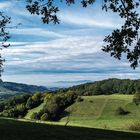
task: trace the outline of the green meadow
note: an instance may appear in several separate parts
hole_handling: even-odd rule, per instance
[[[83,127],[100,128],[106,129],[123,130],[127,130],[130,125],[140,120],[140,104],[139,106],[135,105],[132,101],[133,97],[133,95],[101,95],[99,96],[82,96],[83,100],[84,101],[78,102],[76,100],[76,102],[67,108],[66,108],[65,112],[67,112],[67,115],[57,122],[42,122],[44,123],[53,124],[64,125],[67,123],[68,126],[79,126]],[[43,107],[43,104],[40,105],[40,106],[29,111],[25,117],[25,119],[27,119],[29,120],[32,114],[32,113],[37,112]],[[125,110],[129,111],[129,113],[125,115],[120,115],[116,113],[116,110],[120,107],[121,107]]]

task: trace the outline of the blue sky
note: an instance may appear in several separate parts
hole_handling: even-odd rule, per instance
[[[8,15],[12,17],[12,22],[11,26],[21,23],[23,24],[16,29],[10,29],[11,37],[10,41],[11,47],[3,50],[3,57],[7,60],[4,65],[5,71],[2,77],[4,81],[11,81],[30,84],[43,85],[51,87],[56,86],[70,86],[75,84],[79,84],[85,82],[100,80],[113,77],[120,78],[132,78],[130,79],[140,78],[140,66],[135,70],[131,69],[128,62],[124,59],[121,61],[116,60],[103,52],[101,50],[103,43],[104,36],[109,34],[114,29],[120,27],[123,22],[118,16],[112,13],[108,13],[102,12],[101,8],[101,4],[99,1],[94,5],[87,8],[83,8],[77,3],[76,5],[69,7],[64,4],[57,3],[60,7],[60,11],[58,15],[61,21],[60,25],[45,25],[41,22],[40,17],[34,15],[30,15],[25,8],[25,4],[24,0],[17,1],[13,0],[0,0],[0,11],[4,11]]]

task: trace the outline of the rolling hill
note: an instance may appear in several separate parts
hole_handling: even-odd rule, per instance
[[[3,98],[1,97],[6,97],[12,95],[25,93],[29,93],[29,94],[37,92],[43,92],[41,93],[48,91],[48,89],[46,87],[42,86],[29,85],[25,84],[10,82],[6,82],[0,81],[0,97]]]
[[[46,123],[51,124],[64,125],[68,122],[67,126],[77,126],[84,127],[109,129],[122,130],[128,130],[129,126],[136,122],[139,122],[140,118],[140,114],[139,109],[140,111],[140,104],[139,106],[135,105],[132,101],[133,97],[133,95],[102,95],[98,96],[82,96],[83,99],[84,100],[79,102],[77,101],[73,104],[64,110],[67,112],[67,115],[63,117],[57,122],[43,122]],[[33,113],[37,112],[43,108],[43,104],[45,103],[42,103],[39,107],[29,110],[25,118],[29,120]],[[125,110],[131,112],[125,115],[120,115],[116,113],[116,110],[120,107],[121,107]]]

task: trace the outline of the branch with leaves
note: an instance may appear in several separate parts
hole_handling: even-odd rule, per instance
[[[118,14],[121,18],[125,20],[125,24],[121,26],[121,29],[117,29],[112,32],[113,33],[105,37],[104,42],[107,44],[101,49],[105,52],[110,53],[110,55],[120,60],[122,56],[123,52],[126,56],[132,68],[136,68],[138,66],[140,55],[140,40],[139,35],[140,19],[138,11],[137,13],[137,8],[138,8],[140,4],[140,0],[134,0],[136,1],[130,0],[102,0],[102,9],[106,11],[107,12],[110,10]],[[59,6],[55,5],[56,0],[27,0],[28,6],[27,4],[27,9],[31,14],[35,14],[43,16],[42,17],[43,23],[51,23],[51,22],[55,24],[59,23],[60,21],[57,16],[57,12],[59,12]],[[88,5],[92,5],[97,0],[81,0],[81,3],[83,7],[87,7]],[[60,0],[61,2],[65,1],[67,5],[75,4],[76,0]]]
[[[3,14],[5,13],[0,12],[0,43],[1,43],[0,47],[0,51],[2,51],[3,48],[6,48],[10,46],[11,45],[6,43],[9,38],[10,40],[10,36],[8,31],[7,30],[8,23],[9,25],[11,22],[11,18],[5,15]],[[2,57],[0,52],[0,78],[1,76],[2,71],[3,73],[3,67],[2,69],[3,63],[5,61]]]

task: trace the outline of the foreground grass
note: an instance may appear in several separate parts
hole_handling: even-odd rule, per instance
[[[140,138],[140,133],[136,133],[124,132],[115,131],[99,129],[89,128],[71,127],[69,125],[69,127],[53,125],[40,124],[36,123],[25,122],[21,122],[12,120],[4,119],[0,119],[0,140],[113,140],[139,140]]]

